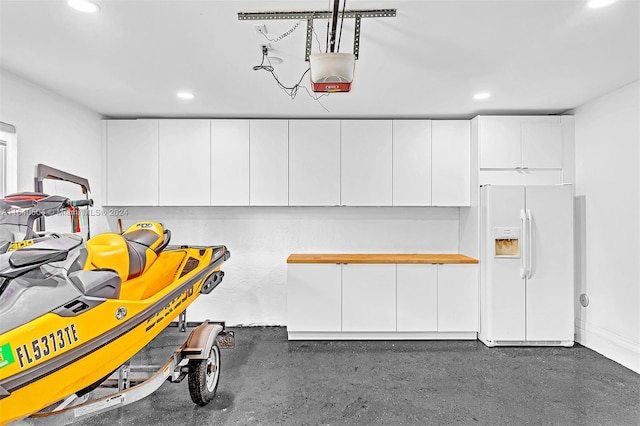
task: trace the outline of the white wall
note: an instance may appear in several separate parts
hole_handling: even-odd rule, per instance
[[[187,310],[187,321],[208,319],[225,320],[230,325],[287,325],[286,259],[292,253],[338,253],[342,252],[371,253],[375,252],[410,253],[415,252],[458,253],[458,208],[366,207],[161,207],[154,208],[129,207],[127,215],[122,217],[124,229],[137,221],[150,220],[159,221],[172,232],[172,244],[226,245],[231,252],[231,257],[223,266],[226,275],[222,284],[210,294],[201,297]],[[113,230],[117,229],[117,218],[109,218]]]
[[[13,125],[17,128],[18,191],[33,191],[36,164],[42,163],[88,179],[92,190],[91,196],[98,206],[102,204],[101,141],[101,115],[4,70],[0,70],[0,120]],[[101,218],[92,218],[92,231],[106,231],[106,221]]]
[[[589,306],[585,308],[576,303],[576,323],[577,341],[640,373],[640,122],[640,85],[637,81],[575,109],[575,152],[577,235],[576,299],[581,293],[586,293],[590,300]]]

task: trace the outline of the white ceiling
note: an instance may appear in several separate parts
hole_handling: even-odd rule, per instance
[[[97,14],[83,14],[68,7],[65,1],[1,1],[0,6],[0,67],[32,81],[108,117],[396,117],[467,118],[480,113],[556,113],[566,111],[640,78],[640,1],[624,0],[602,9],[586,9],[586,0],[386,1],[347,0],[347,9],[397,8],[396,18],[363,18],[360,51],[351,93],[331,94],[316,102],[302,88],[293,100],[279,88],[269,73],[251,69],[262,60],[258,42],[263,39],[254,30],[254,25],[266,24],[269,37],[274,38],[290,29],[297,21],[238,21],[237,11],[329,10],[331,1],[226,1],[132,1],[96,0],[102,11]],[[285,85],[294,85],[308,66],[304,61],[306,21],[289,36],[272,45],[272,54],[285,60],[274,68]],[[326,20],[316,20],[317,37],[314,41],[314,52],[325,48]],[[353,20],[345,20],[341,51],[352,50]],[[189,101],[176,99],[177,90],[192,90],[196,98]],[[488,90],[494,95],[487,101],[473,101],[473,93]],[[308,74],[302,82],[309,88]]]

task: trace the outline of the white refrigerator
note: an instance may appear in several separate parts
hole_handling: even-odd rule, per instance
[[[481,221],[480,226],[480,326],[479,339],[488,346],[572,346],[574,341],[574,310],[573,219],[573,187],[569,185],[531,186],[499,186],[487,185],[481,187],[480,208]]]

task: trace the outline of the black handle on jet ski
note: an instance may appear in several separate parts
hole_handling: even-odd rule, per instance
[[[76,207],[93,206],[94,202],[93,203],[93,199],[84,199],[82,200],[77,200],[73,201],[69,200],[67,203],[68,208],[69,207]]]

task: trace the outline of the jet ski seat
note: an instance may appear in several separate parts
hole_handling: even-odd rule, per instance
[[[138,277],[148,270],[161,252],[168,245],[170,238],[170,231],[163,228],[162,224],[155,222],[140,222],[133,225],[122,234],[108,233],[98,235],[90,239],[87,243],[87,258],[84,269],[110,269],[116,271],[123,281]]]

